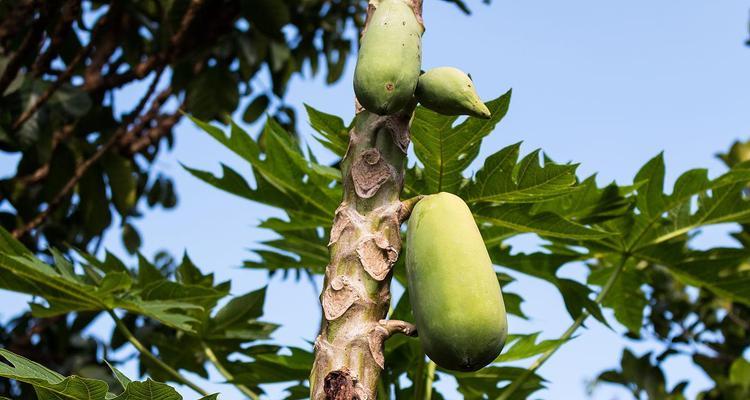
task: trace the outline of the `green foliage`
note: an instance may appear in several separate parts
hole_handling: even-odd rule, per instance
[[[635,336],[640,332],[649,302],[642,286],[652,284],[649,271],[659,265],[680,281],[741,302],[747,300],[745,271],[738,268],[748,257],[741,249],[693,250],[689,240],[700,227],[730,222],[744,223],[750,215],[750,204],[743,196],[743,189],[750,180],[750,167],[740,163],[718,178],[709,179],[705,170],[691,170],[680,176],[670,194],[664,193],[664,162],[659,154],[635,175],[632,185],[622,186],[613,183],[599,188],[593,176],[582,180],[575,176],[576,164],[558,164],[534,151],[521,158],[519,144],[513,144],[491,155],[472,177],[466,177],[466,168],[476,159],[481,142],[507,112],[510,93],[488,103],[493,115],[488,121],[471,118],[456,124],[456,119],[417,107],[411,131],[419,164],[409,168],[404,196],[449,191],[459,194],[469,203],[478,222],[494,263],[512,275],[519,273],[548,281],[559,291],[573,320],[592,315],[602,323],[609,324],[600,308],[612,308],[616,320]],[[276,161],[257,157],[258,142],[232,124],[229,139],[217,128],[197,122],[210,135],[248,161],[256,186],[254,190],[240,174],[225,167],[221,179],[207,172],[190,170],[194,175],[226,191],[275,207],[285,212],[287,219],[269,218],[260,225],[276,232],[278,238],[263,244],[269,248],[256,250],[257,259],[245,263],[250,268],[321,273],[328,260],[326,235],[316,233],[320,228],[327,229],[340,192],[340,178],[305,152],[298,143],[286,137],[279,126],[270,120],[263,134],[268,154],[276,154]],[[497,386],[515,376],[500,365],[470,375],[439,371],[457,377],[460,392],[468,398],[502,396],[507,386]],[[417,365],[424,355],[413,340],[394,338],[386,344],[386,379],[401,392],[398,375],[413,377],[408,365]],[[345,151],[347,126],[342,120],[307,106],[311,125],[326,148],[340,156]],[[497,362],[527,358],[553,351],[569,338],[538,340],[539,333],[517,337]],[[544,250],[533,254],[515,253],[504,241],[521,233],[534,233],[545,241]],[[586,283],[557,276],[557,270],[570,263],[584,263],[591,271]],[[508,398],[521,398],[543,387],[543,379],[532,373]],[[521,298],[507,297],[509,312],[526,318],[520,308]],[[329,194],[312,191],[312,181],[322,182]],[[287,167],[282,175],[268,164],[278,161]],[[595,300],[596,288],[608,286],[601,300]],[[396,265],[396,278],[405,285],[402,273]],[[403,299],[393,312],[399,314]],[[260,198],[261,188],[267,197]]]
[[[118,308],[149,317],[175,328],[192,331],[199,320],[195,317],[195,313],[211,307],[222,297],[226,295],[228,287],[208,287],[166,280],[154,266],[141,257],[138,271],[134,273],[124,268],[121,263],[113,260],[109,263],[101,263],[89,257],[81,267],[82,272],[76,273],[74,265],[58,252],[53,249],[54,265],[44,264],[26,249],[18,253],[19,244],[5,231],[0,228],[0,234],[8,244],[0,247],[0,268],[3,272],[0,282],[0,288],[29,294],[43,298],[47,304],[31,303],[32,313],[38,317],[50,317],[76,311],[103,311]]]
[[[313,159],[305,156],[298,142],[289,136],[282,127],[270,119],[263,132],[265,150],[263,154],[258,142],[236,125],[232,124],[230,136],[226,136],[220,129],[199,121],[195,122],[215,139],[247,161],[256,185],[253,189],[241,174],[223,165],[223,177],[217,177],[211,173],[186,167],[191,174],[220,189],[236,195],[281,209],[285,212],[288,219],[269,218],[259,225],[279,233],[280,238],[262,243],[272,249],[255,251],[262,261],[249,261],[244,264],[252,268],[264,268],[272,271],[280,269],[307,269],[321,274],[328,261],[327,231],[341,197],[340,172],[324,165],[319,164]],[[312,120],[328,132],[336,128],[336,123],[318,113]],[[322,236],[317,231],[325,228],[326,235]],[[298,257],[290,257],[290,253]],[[261,154],[267,155],[261,159]]]
[[[219,300],[228,296],[230,289],[229,282],[214,283],[213,274],[203,274],[186,255],[179,265],[161,268],[140,256],[137,269],[130,269],[109,253],[103,262],[83,253],[79,253],[80,262],[74,263],[55,250],[51,250],[53,265],[44,263],[0,227],[0,288],[33,295],[37,300],[30,305],[35,318],[48,318],[71,312],[83,314],[106,312],[114,316],[115,309],[125,312],[112,336],[111,346],[116,349],[127,341],[139,340],[146,351],[155,351],[164,363],[206,377],[207,373],[204,365],[209,354],[221,363],[235,353],[251,357],[252,361],[227,361],[222,367],[235,376],[237,383],[249,386],[262,394],[259,383],[297,381],[303,382],[311,364],[311,353],[303,349],[291,349],[292,356],[281,354],[282,347],[265,345],[246,346],[256,341],[268,339],[278,325],[261,321],[266,291],[262,288],[230,299],[221,307],[217,307]],[[33,384],[37,390],[57,390],[55,385],[77,387],[90,384],[106,389],[106,383],[85,378],[48,379],[49,387],[36,387],[42,384],[7,372],[3,376]],[[165,391],[166,386],[149,381],[129,384],[119,399],[150,399],[142,393],[163,391],[166,398],[177,398]],[[158,380],[176,380],[172,373],[146,356],[140,359],[141,371]],[[77,392],[72,392],[62,398],[77,398]],[[116,372],[117,379],[123,382],[123,377]]]
[[[101,380],[84,378],[77,376],[65,377],[39,364],[0,348],[0,354],[9,364],[0,363],[0,376],[32,385],[39,400],[164,400],[182,400],[182,396],[169,386],[149,379],[143,382],[132,381],[116,369],[112,368],[113,373],[122,387],[121,394],[110,393],[108,384]],[[200,400],[216,399],[216,395],[202,397]]]
[[[678,241],[670,248],[664,245],[647,264],[642,265],[639,272],[648,281],[649,289],[644,299],[648,304],[643,329],[629,334],[632,338],[661,342],[665,349],[655,356],[643,355],[639,362],[656,376],[663,376],[664,365],[675,355],[686,355],[691,357],[696,365],[713,381],[712,386],[698,394],[698,398],[706,400],[729,398],[744,398],[749,395],[744,385],[740,384],[743,368],[747,362],[742,356],[750,345],[748,330],[750,326],[750,308],[747,304],[746,279],[748,225],[743,223],[741,231],[732,234],[741,247],[735,248],[717,248],[700,251],[684,249],[685,244]],[[662,381],[644,380],[641,375],[627,366],[626,358],[633,360],[635,356],[627,352],[623,357],[622,371],[606,371],[600,375],[599,381],[622,385],[635,394],[657,390],[666,392]],[[728,153],[718,155],[732,169],[739,167],[748,157],[748,143],[734,142]],[[672,391],[680,391],[677,385]]]
[[[494,263],[500,267],[498,278],[503,286],[524,275],[547,281],[559,291],[572,320],[584,320],[588,314],[609,325],[601,307],[614,309],[614,317],[633,335],[640,334],[648,308],[655,306],[642,287],[656,284],[658,275],[746,305],[750,298],[744,264],[749,256],[744,249],[691,249],[691,235],[702,226],[731,222],[745,223],[750,216],[750,208],[742,193],[750,178],[750,167],[740,163],[721,176],[710,180],[704,170],[689,171],[680,177],[669,195],[664,193],[664,165],[661,155],[648,162],[627,187],[613,183],[600,188],[593,177],[581,180],[575,176],[576,164],[558,164],[534,151],[522,157],[520,144],[513,144],[489,156],[475,174],[468,178],[466,169],[477,156],[481,140],[491,132],[508,109],[509,93],[487,104],[494,114],[488,121],[469,118],[456,125],[456,120],[418,107],[411,132],[420,164],[411,167],[405,183],[407,196],[449,190],[465,198],[479,224]],[[293,382],[288,391],[290,398],[304,398],[312,354],[309,350],[253,343],[268,338],[276,325],[261,321],[265,289],[234,297],[218,309],[219,300],[229,294],[229,283],[214,283],[213,276],[202,274],[186,256],[179,266],[163,269],[140,256],[138,268],[130,269],[109,254],[102,262],[80,251],[75,263],[57,251],[50,251],[50,262],[42,262],[4,230],[0,236],[0,287],[38,296],[31,309],[40,318],[72,312],[89,313],[117,310],[124,313],[122,323],[165,363],[205,377],[208,353],[217,361],[231,383],[262,394],[262,385],[277,382]],[[328,227],[341,196],[341,179],[339,171],[321,163],[277,122],[270,118],[257,140],[233,123],[227,136],[222,129],[194,119],[195,124],[248,163],[244,174],[222,165],[222,175],[185,167],[194,176],[224,191],[276,208],[284,217],[269,217],[259,225],[276,233],[276,238],[262,243],[245,267],[309,275],[320,274],[328,262]],[[545,385],[542,376],[501,363],[523,360],[553,351],[572,337],[545,338],[539,333],[511,335],[506,351],[489,367],[472,374],[438,370],[438,376],[454,376],[465,398],[524,398]],[[416,385],[401,387],[402,378],[419,379],[412,367],[425,361],[417,340],[396,336],[387,342],[384,381],[398,393],[412,394]],[[322,144],[338,156],[346,150],[348,126],[339,118],[308,107],[310,122]],[[531,232],[544,241],[543,250],[530,254],[513,252],[506,239]],[[570,263],[581,263],[591,269],[586,283],[558,276],[558,270]],[[141,370],[158,380],[174,380],[174,376],[148,358],[140,358]],[[406,294],[394,309],[391,317],[413,322]],[[523,318],[520,295],[506,293],[508,312]],[[601,379],[629,384],[637,378],[612,372]],[[644,390],[668,396],[681,394],[679,386],[670,391],[658,385]],[[128,338],[116,330],[111,345],[119,348]],[[117,159],[108,161],[110,174],[117,175]],[[743,365],[737,361],[733,376],[743,375]],[[401,263],[394,274],[405,285]],[[510,383],[521,376],[524,382],[514,388]],[[598,286],[607,295],[594,299]],[[126,184],[117,190],[130,192]],[[147,383],[132,386],[134,392]],[[648,356],[639,363],[651,363]]]
[[[539,150],[533,152],[524,157],[519,163],[518,159],[521,143],[517,143],[501,150],[488,157],[485,161],[483,167],[477,172],[474,180],[462,191],[462,195],[470,202],[505,203],[532,203],[543,202],[557,197],[564,196],[578,189],[575,185],[576,181],[575,173],[577,165],[560,165],[550,162],[545,167],[540,166]]]
[[[15,320],[17,333],[38,329],[44,333],[41,343],[24,348],[24,356],[46,348],[58,329],[77,339],[96,317],[104,312],[119,321],[108,346],[116,350],[129,341],[141,351],[140,370],[157,380],[182,381],[155,359],[207,378],[207,360],[244,392],[262,393],[262,384],[290,381],[289,398],[304,398],[311,351],[255,342],[268,339],[277,326],[263,321],[264,288],[230,298],[230,285],[200,271],[186,255],[178,265],[170,260],[139,257],[138,267],[130,268],[110,254],[100,261],[85,252],[116,221],[127,249],[135,255],[142,241],[135,225],[143,206],[173,208],[178,200],[170,177],[149,171],[162,143],[173,144],[172,128],[181,117],[174,100],[203,131],[248,162],[244,172],[221,165],[221,175],[185,167],[194,176],[229,193],[275,208],[282,217],[269,217],[259,225],[274,232],[275,238],[260,244],[245,267],[312,277],[323,272],[328,261],[328,228],[343,191],[339,169],[320,163],[295,135],[296,114],[283,100],[290,79],[307,65],[315,76],[324,70],[328,84],[339,80],[357,36],[346,27],[362,27],[366,1],[264,1],[192,2],[186,0],[106,4],[54,0],[40,7],[13,0],[0,5],[0,149],[20,157],[14,175],[0,182],[0,200],[7,206],[0,219],[0,288],[32,295],[31,315]],[[508,112],[511,92],[487,103],[491,119],[460,119],[417,108],[411,131],[417,162],[406,171],[405,197],[446,191],[459,195],[470,205],[504,288],[517,279],[542,279],[559,291],[572,320],[582,322],[590,315],[609,325],[601,308],[609,308],[631,338],[651,333],[666,344],[667,350],[655,357],[624,352],[620,370],[603,372],[599,380],[627,386],[635,396],[681,399],[685,385],[666,388],[660,364],[685,344],[707,346],[713,353],[694,351],[693,359],[717,384],[702,395],[707,399],[748,397],[748,362],[739,355],[749,346],[750,280],[748,261],[750,206],[745,196],[750,178],[747,143],[737,143],[722,157],[730,170],[712,179],[704,169],[682,173],[670,190],[665,188],[665,164],[660,154],[645,164],[628,185],[598,186],[595,177],[577,177],[575,164],[557,164],[537,149],[522,156],[520,142],[491,154],[474,174],[470,173],[483,141]],[[437,372],[439,377],[454,376],[465,398],[524,398],[544,386],[544,379],[533,371],[499,364],[551,353],[572,337],[548,338],[546,333],[514,334],[496,364],[476,373]],[[120,394],[109,393],[109,382],[78,376],[71,366],[63,376],[4,349],[1,353],[10,364],[0,364],[0,375],[32,385],[39,398],[152,398],[180,398],[173,390],[154,381],[133,382],[113,368],[114,378],[123,386]],[[410,397],[425,372],[425,360],[416,340],[397,336],[386,343],[385,391]],[[305,106],[317,140],[338,158],[346,154],[349,127],[341,118]],[[696,249],[691,240],[703,227],[718,224],[743,225],[734,248]],[[139,105],[120,115],[108,100],[114,91],[136,82],[147,88]],[[223,121],[241,106],[242,119],[247,123],[272,115],[256,139],[231,122],[229,135],[203,121]],[[507,240],[521,234],[534,234],[543,242],[538,252],[517,253]],[[83,365],[100,368],[95,341],[76,353]],[[559,271],[571,263],[589,269],[585,282],[562,277]],[[524,319],[521,296],[505,291],[507,311]],[[406,289],[391,317],[412,321]],[[270,88],[253,84],[259,71],[269,71]],[[402,262],[393,275],[405,286]],[[447,0],[468,14],[465,1]],[[724,342],[712,342],[710,334],[720,334]],[[52,248],[44,253],[38,243],[49,243]],[[15,240],[5,229],[15,232],[24,243]]]
[[[651,362],[652,354],[648,353],[641,357],[637,357],[631,353],[628,349],[624,349],[622,357],[620,370],[611,370],[603,372],[598,378],[599,381],[626,385],[635,398],[641,398],[644,394],[650,399],[682,400],[686,399],[684,392],[688,382],[684,381],[678,383],[670,391],[666,387],[666,382],[664,374],[661,369],[656,366]]]
[[[454,116],[445,116],[421,107],[417,108],[411,129],[412,139],[417,157],[424,167],[421,177],[424,181],[424,190],[418,190],[422,194],[428,194],[437,193],[442,191],[456,193],[464,180],[462,173],[477,156],[483,138],[490,134],[506,114],[510,103],[511,91],[504,95],[486,104],[492,115],[490,119],[467,118],[463,123],[453,126],[458,117]]]

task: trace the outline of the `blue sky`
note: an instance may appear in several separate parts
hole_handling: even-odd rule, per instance
[[[428,0],[423,8],[427,28],[423,41],[423,69],[445,65],[455,66],[471,73],[482,99],[488,100],[514,88],[509,115],[484,142],[475,169],[487,155],[522,139],[524,154],[540,147],[555,160],[580,162],[579,172],[583,177],[597,172],[600,185],[613,180],[628,184],[640,166],[661,151],[665,152],[668,185],[682,172],[692,168],[708,168],[713,177],[724,170],[714,153],[726,150],[734,140],[750,136],[750,48],[745,47],[749,4],[743,1],[572,1],[495,1],[489,6],[469,0],[474,15],[465,17],[449,4]],[[233,280],[233,294],[240,294],[267,284],[265,274],[237,268],[259,241],[273,237],[256,227],[260,220],[278,212],[219,191],[193,179],[178,163],[218,172],[220,161],[247,175],[248,169],[244,163],[185,120],[176,129],[176,148],[160,157],[155,168],[176,178],[180,205],[173,211],[155,210],[136,223],[144,237],[143,253],[149,256],[163,248],[178,256],[185,250],[204,271],[214,271],[220,278]],[[541,370],[550,387],[534,397],[544,399],[630,399],[626,391],[602,385],[588,395],[585,384],[603,370],[617,366],[623,345],[630,345],[639,354],[658,347],[652,343],[631,343],[622,337],[623,328],[614,323],[613,331],[592,320],[574,341],[565,346]],[[265,318],[284,325],[274,337],[279,343],[303,346],[316,335],[320,313],[316,290],[309,282],[270,281]],[[550,284],[524,277],[510,288],[523,296],[530,321],[510,320],[511,333],[542,331],[544,337],[555,338],[571,323],[558,294]],[[350,120],[353,114],[352,61],[338,85],[325,86],[322,77],[293,80],[286,100],[303,113],[303,103]],[[686,358],[677,357],[668,363],[668,386],[687,378],[691,397],[709,382]],[[724,235],[727,227],[708,228],[696,241],[701,247],[729,243]],[[3,320],[26,306],[23,296],[1,293],[10,300],[0,312]],[[303,114],[299,124],[304,139],[325,162],[333,157],[314,142]],[[104,245],[119,255],[124,254],[117,233],[107,235]],[[131,102],[143,88],[135,85],[117,94],[124,103]],[[533,250],[536,241],[527,236],[513,241],[520,249]],[[228,399],[240,398],[221,384],[210,386]],[[112,324],[99,320],[92,333],[106,335]],[[564,275],[580,277],[583,269],[574,265],[563,270]],[[8,159],[0,161],[4,176],[12,173]],[[452,384],[445,380],[440,386],[451,391]],[[255,133],[260,127],[254,124],[248,130]]]

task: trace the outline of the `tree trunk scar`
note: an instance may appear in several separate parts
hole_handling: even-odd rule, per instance
[[[378,148],[371,148],[361,153],[359,157],[352,166],[351,173],[357,195],[362,198],[371,198],[389,178],[396,174],[394,168],[387,163],[381,156]]]
[[[356,394],[355,389],[356,383],[356,379],[349,374],[347,370],[331,371],[325,378],[324,385],[324,390],[327,400],[359,400],[359,398]]]

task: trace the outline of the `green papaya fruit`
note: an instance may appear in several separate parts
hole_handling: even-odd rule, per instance
[[[402,109],[413,97],[419,76],[421,65],[421,36],[424,30],[422,25],[418,20],[411,5],[403,0],[381,0],[373,13],[362,38],[354,76],[354,91],[359,102],[365,109],[380,115],[392,114]]]
[[[442,368],[460,371],[475,371],[492,362],[501,352],[507,336],[507,320],[501,290],[489,256],[477,226],[469,209],[462,199],[450,193],[441,193],[425,197],[416,204],[408,221],[406,263],[409,295],[421,344],[427,356]]]
[[[439,67],[428,70],[420,76],[415,94],[416,98],[424,107],[445,115],[468,115],[488,119],[491,115],[490,111],[478,96],[471,78],[461,70],[451,67]]]

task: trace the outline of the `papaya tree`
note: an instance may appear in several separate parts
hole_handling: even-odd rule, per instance
[[[51,318],[70,314],[103,313],[114,322],[111,342],[135,349],[143,381],[132,381],[113,366],[106,377],[64,376],[3,348],[0,375],[21,386],[32,387],[39,398],[133,399],[179,399],[183,397],[164,382],[176,383],[205,400],[218,398],[203,388],[209,365],[242,395],[253,400],[269,393],[271,384],[285,383],[287,399],[434,399],[458,397],[435,382],[453,379],[461,396],[468,399],[524,399],[550,384],[538,372],[557,350],[575,338],[591,317],[608,326],[613,318],[630,332],[640,332],[649,300],[642,286],[672,281],[739,304],[750,305],[750,277],[746,264],[750,256],[746,245],[698,249],[691,240],[699,229],[714,224],[750,224],[750,204],[745,195],[750,179],[750,162],[734,162],[724,174],[710,179],[705,168],[682,173],[672,188],[665,188],[665,163],[661,154],[648,161],[627,184],[599,185],[594,176],[578,176],[576,163],[558,163],[538,149],[522,155],[519,142],[493,152],[472,176],[467,169],[477,158],[483,141],[510,111],[511,91],[487,102],[480,102],[471,77],[451,67],[426,68],[421,64],[422,4],[419,0],[372,0],[368,8],[353,82],[357,101],[352,123],[308,106],[308,118],[320,143],[342,160],[337,168],[324,164],[278,121],[270,117],[260,135],[252,136],[231,120],[225,128],[191,116],[193,123],[248,164],[244,172],[222,165],[221,175],[185,166],[193,176],[233,195],[280,210],[285,216],[265,218],[259,225],[274,232],[277,237],[261,244],[245,268],[323,276],[320,333],[306,349],[266,341],[277,327],[263,315],[265,288],[230,297],[232,282],[218,282],[185,257],[180,263],[160,264],[141,256],[133,267],[110,254],[98,258],[84,251],[65,254],[52,248],[40,257],[5,230],[0,230],[0,288],[34,295],[30,308],[34,316]],[[546,280],[559,291],[572,323],[561,333],[518,333],[506,320],[506,313],[524,319],[523,296],[507,289],[508,283],[530,277]],[[508,240],[522,234],[535,234],[542,243],[533,253],[518,252]],[[560,269],[569,264],[584,265],[589,273],[582,281],[561,276]],[[679,387],[648,392],[654,398],[679,398]],[[391,305],[391,286],[403,287],[404,293]],[[741,384],[747,370],[742,363],[734,372]],[[646,365],[628,355],[628,365]],[[620,379],[616,370],[603,378]]]

